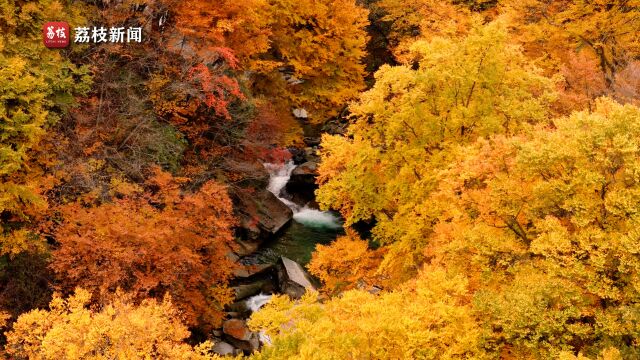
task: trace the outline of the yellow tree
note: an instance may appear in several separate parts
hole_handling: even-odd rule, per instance
[[[554,357],[562,349],[594,356],[611,345],[620,350],[624,358],[638,358],[639,329],[640,261],[637,251],[640,185],[637,175],[640,170],[640,109],[629,105],[622,106],[608,99],[597,101],[593,112],[584,111],[554,121],[552,126],[539,126],[532,132],[510,138],[499,136],[484,140],[464,150],[443,174],[440,189],[432,198],[432,205],[446,210],[440,215],[424,250],[432,264],[444,267],[454,273],[464,273],[469,279],[476,310],[484,316],[488,340],[498,350],[509,349],[519,357]]]
[[[293,106],[307,109],[312,121],[319,122],[340,112],[345,104],[356,97],[359,91],[363,89],[365,72],[362,60],[365,54],[365,47],[367,39],[365,28],[368,24],[367,10],[357,5],[355,0],[331,0],[327,1],[311,0],[306,1],[284,0],[270,0],[269,15],[272,21],[269,53],[265,55],[264,60],[276,61],[283,70],[293,76],[288,83],[279,71],[270,72],[256,82],[255,87],[259,93],[281,96]]]
[[[436,170],[447,163],[447,158],[458,144],[469,143],[479,136],[497,133],[512,133],[546,119],[548,103],[554,98],[554,81],[540,75],[540,71],[524,58],[519,48],[508,44],[506,26],[501,21],[485,25],[477,24],[463,40],[437,38],[430,42],[417,42],[412,49],[419,62],[419,68],[415,70],[408,66],[385,66],[376,73],[376,85],[351,106],[354,117],[348,136],[323,136],[322,162],[319,171],[318,199],[323,207],[341,210],[348,226],[362,220],[375,220],[374,238],[389,247],[383,265],[400,280],[416,272],[422,261],[422,248],[438,210],[428,204],[428,196],[436,184]]]
[[[444,37],[459,37],[466,34],[471,24],[471,14],[465,7],[457,6],[451,1],[425,0],[380,0],[372,6],[381,8],[383,15],[382,20],[390,23],[389,38],[391,50],[397,59],[401,61],[410,61],[410,45],[417,40],[429,40],[437,36]]]
[[[640,2],[636,0],[557,1],[535,0],[514,1],[510,0],[503,0],[504,10],[512,17],[514,29],[521,35],[521,40],[538,56],[547,56],[551,58],[551,65],[558,67],[575,48],[585,48],[597,57],[599,66],[609,86],[615,83],[616,74],[626,66],[630,60],[637,58],[640,53],[640,42],[636,33],[640,23]]]
[[[375,251],[369,250],[367,241],[359,239],[355,234],[348,234],[350,235],[338,237],[335,241],[328,245],[317,245],[310,262],[307,267],[310,273],[319,278],[322,282],[324,286],[324,290],[334,293],[338,293],[342,291],[355,288],[359,285],[363,287],[366,285],[381,285],[383,280],[374,275],[380,262],[384,250]]]
[[[14,254],[27,250],[33,250],[38,238],[24,226],[47,205],[40,196],[48,184],[35,160],[31,158],[33,148],[37,146],[47,128],[54,124],[74,102],[74,95],[87,91],[89,83],[87,68],[74,65],[62,52],[48,50],[42,43],[42,25],[45,20],[54,19],[76,23],[82,23],[81,5],[64,5],[59,2],[44,0],[27,2],[10,0],[2,0],[0,6],[0,110],[0,211],[3,215],[0,221],[0,254]]]
[[[467,299],[466,282],[463,276],[450,276],[440,270],[433,269],[420,274],[414,283],[396,291],[376,296],[365,291],[351,290],[322,304],[316,302],[314,293],[308,293],[297,305],[285,296],[274,297],[263,309],[252,316],[250,323],[251,328],[265,330],[274,342],[250,358],[255,359],[453,359],[469,358],[478,359],[488,358],[481,346],[481,332]]]
[[[118,293],[110,304],[97,311],[90,310],[87,306],[91,297],[89,292],[79,289],[67,300],[56,296],[51,302],[49,310],[33,310],[20,316],[10,332],[6,334],[7,339],[6,350],[12,358],[38,360],[53,359],[186,359],[217,359],[217,357],[208,355],[206,349],[211,346],[206,343],[194,348],[183,342],[189,335],[187,327],[181,322],[179,314],[167,297],[161,303],[154,300],[146,300],[136,307],[124,293]]]

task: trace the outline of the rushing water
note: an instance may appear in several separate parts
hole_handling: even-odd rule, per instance
[[[261,294],[256,295],[251,297],[245,301],[247,307],[252,313],[259,310],[262,307],[269,302],[272,296],[270,295]],[[271,344],[271,338],[267,335],[265,331],[262,330],[258,332],[259,341],[263,344]]]
[[[339,217],[331,212],[324,212],[305,205],[299,205],[285,197],[285,187],[290,178],[292,173],[296,166],[292,161],[282,164],[264,164],[270,175],[270,181],[267,189],[277,197],[293,211],[293,221],[274,239],[265,245],[247,260],[254,263],[269,263],[277,261],[280,256],[285,256],[303,265],[308,263],[315,248],[316,244],[327,244],[334,240],[337,236],[343,234],[343,227]],[[270,301],[272,295],[260,294],[249,298],[244,302],[253,313]],[[262,344],[271,344],[271,338],[263,331],[258,331],[259,339]]]
[[[292,160],[283,164],[264,164],[270,175],[270,180],[267,189],[271,192],[290,208],[293,210],[293,219],[298,222],[308,227],[332,229],[341,229],[342,225],[339,218],[333,213],[311,208],[305,205],[301,206],[284,197],[284,189],[291,176],[292,172],[296,167]]]
[[[246,304],[248,309],[252,312],[254,312],[258,310],[263,306],[270,301],[271,297],[271,295],[265,295],[267,294],[261,294],[253,296],[246,300]]]
[[[282,164],[263,164],[271,176],[267,189],[293,210],[293,221],[280,234],[251,257],[251,262],[266,263],[275,261],[281,256],[285,256],[302,264],[307,264],[317,244],[327,244],[334,240],[337,236],[343,234],[343,228],[340,218],[332,212],[327,212],[312,208],[306,205],[298,205],[285,197],[285,187],[296,165],[292,161]]]

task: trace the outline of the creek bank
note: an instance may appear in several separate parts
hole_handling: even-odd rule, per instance
[[[306,290],[317,290],[317,285],[314,279],[307,273],[301,265],[294,261],[282,256],[277,263],[260,269],[247,277],[235,279],[232,288],[235,292],[235,301],[225,307],[227,318],[224,322],[221,330],[214,331],[214,352],[220,355],[236,355],[241,353],[249,354],[257,350],[263,345],[270,342],[269,338],[261,332],[252,332],[247,325],[247,321],[253,312],[257,311],[268,302],[273,294],[286,294],[293,299],[300,299]]]
[[[240,247],[235,251],[238,255],[243,256],[248,255],[256,251],[266,240],[275,235],[289,223],[293,216],[292,210],[284,204],[272,193],[264,189],[240,190],[232,189],[230,193],[235,205],[237,217],[239,221],[240,225],[236,233],[236,241]]]
[[[225,307],[226,319],[221,329],[213,331],[214,352],[221,355],[249,354],[271,341],[264,333],[250,331],[246,322],[254,311],[265,305],[273,294],[286,294],[293,299],[299,299],[307,290],[316,290],[319,284],[304,268],[317,244],[327,244],[343,233],[341,220],[335,213],[318,211],[314,193],[319,159],[317,155],[319,141],[318,137],[305,139],[307,147],[303,149],[290,149],[291,160],[281,163],[235,162],[229,161],[226,165],[232,172],[242,174],[241,179],[230,186],[229,190],[239,224],[236,230],[236,241],[238,245],[228,256],[239,266],[234,270],[234,277],[229,285],[234,295],[234,302]]]
[[[318,164],[313,161],[308,161],[295,167],[291,173],[290,178],[285,187],[287,193],[291,195],[291,200],[297,203],[307,204],[314,207],[319,207],[315,201],[315,191],[318,187],[316,183]]]

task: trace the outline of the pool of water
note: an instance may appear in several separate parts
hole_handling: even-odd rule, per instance
[[[305,205],[296,204],[285,197],[284,189],[296,165],[291,161],[280,164],[263,164],[269,173],[269,186],[266,188],[270,191],[293,211],[293,219],[290,224],[272,239],[261,247],[257,252],[243,259],[244,263],[257,264],[276,262],[280,256],[284,256],[305,266],[311,259],[311,254],[315,249],[317,244],[328,244],[344,233],[340,217],[334,212],[318,210]]]
[[[275,263],[281,255],[289,258],[305,266],[310,261],[312,252],[315,250],[316,244],[329,244],[337,237],[344,234],[343,228],[312,226],[304,225],[294,219],[285,229],[273,239],[265,244],[255,253],[242,260],[247,263]]]

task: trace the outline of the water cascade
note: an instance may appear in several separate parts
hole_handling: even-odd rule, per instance
[[[259,310],[262,307],[269,302],[272,296],[270,295],[261,294],[256,295],[251,297],[245,301],[247,307],[252,313]],[[271,340],[270,338],[262,329],[258,334],[259,341],[263,344],[271,345]]]
[[[272,193],[292,210],[294,221],[275,237],[252,255],[244,258],[246,264],[275,263],[281,256],[285,256],[301,264],[305,265],[310,261],[312,253],[318,244],[329,244],[339,236],[344,234],[340,218],[333,213],[320,211],[309,206],[300,205],[286,198],[285,188],[296,166],[293,161],[277,164],[268,163],[264,164],[270,176],[267,190]]]
[[[278,164],[268,163],[264,164],[270,176],[269,184],[267,188],[273,194],[293,211],[293,219],[298,222],[306,226],[310,227],[332,229],[341,229],[342,225],[339,218],[330,212],[322,211],[305,206],[301,206],[283,197],[283,191],[290,178],[292,173],[296,166],[291,160],[283,164]]]
[[[252,312],[254,312],[258,310],[263,306],[270,301],[271,297],[271,295],[260,294],[251,297],[245,302],[248,309]]]

